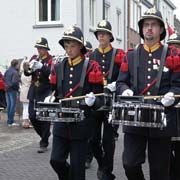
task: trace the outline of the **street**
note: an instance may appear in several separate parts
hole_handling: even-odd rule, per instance
[[[33,129],[24,129],[21,127],[8,127],[5,121],[5,116],[2,114],[0,122],[0,158],[0,180],[58,180],[56,175],[50,166],[49,162],[51,149],[52,136],[51,135],[50,145],[47,153],[41,154],[37,153],[39,138],[35,133]],[[121,157],[122,151],[122,143],[123,135],[120,127],[120,135],[118,140],[116,143],[116,147],[114,169],[114,173],[116,176],[116,180],[126,180],[124,172],[122,165]],[[97,168],[96,160],[94,158],[91,168],[86,171],[86,180],[96,180],[97,178],[96,174]],[[145,167],[146,173],[147,175],[147,167]],[[20,123],[19,119],[17,122]]]

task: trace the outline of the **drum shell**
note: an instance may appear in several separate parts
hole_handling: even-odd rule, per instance
[[[113,104],[112,121],[112,123],[118,123],[118,120],[120,124],[138,127],[145,127],[160,128],[164,126],[163,121],[165,118],[164,109],[162,106],[153,104],[139,103],[127,102],[129,103],[119,103],[119,102]]]

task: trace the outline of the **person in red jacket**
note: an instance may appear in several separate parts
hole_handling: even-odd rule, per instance
[[[6,105],[6,100],[5,95],[6,87],[3,74],[0,72],[0,107],[5,108],[6,108],[7,104]]]

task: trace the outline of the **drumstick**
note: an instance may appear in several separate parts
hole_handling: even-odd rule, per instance
[[[163,98],[165,96],[163,95],[157,95],[155,96],[144,96],[144,99],[154,99]],[[172,97],[179,98],[180,98],[180,95],[175,95]]]
[[[55,94],[55,90],[51,93],[49,101],[50,103],[52,98]]]
[[[59,102],[68,101],[73,100],[77,100],[82,99],[86,97],[86,95],[82,96],[80,96],[68,98],[60,99]],[[96,97],[105,95],[103,94],[105,93],[103,93],[98,93],[93,95]]]

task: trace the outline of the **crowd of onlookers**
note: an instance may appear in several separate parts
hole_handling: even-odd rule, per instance
[[[29,120],[28,107],[28,102],[27,95],[29,87],[31,82],[31,78],[27,76],[25,76],[23,72],[26,67],[28,66],[28,61],[27,63],[25,59],[22,63],[21,61],[17,59],[13,59],[8,69],[6,70],[4,74],[0,72],[0,109],[6,112],[7,114],[7,124],[9,127],[14,126],[21,126],[25,128],[31,128],[32,126]],[[15,115],[16,111],[19,116],[20,116],[21,121],[22,122],[18,123],[15,121]]]

